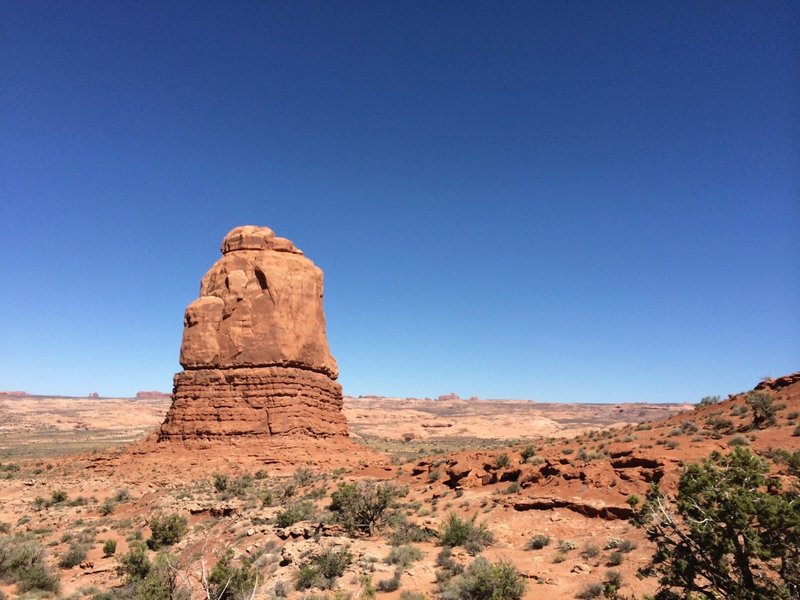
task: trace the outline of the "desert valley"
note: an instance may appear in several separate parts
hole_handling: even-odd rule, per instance
[[[200,296],[186,310],[181,360],[172,395],[143,392],[133,398],[32,397],[22,392],[0,394],[0,573],[3,597],[126,598],[403,598],[487,599],[550,598],[668,598],[673,589],[735,589],[736,598],[797,597],[799,541],[796,505],[800,452],[800,373],[764,380],[748,391],[736,390],[727,398],[686,399],[686,404],[550,404],[531,401],[464,399],[452,394],[435,398],[343,397],[325,334],[321,271],[292,244],[266,228],[241,227],[225,236],[221,257],[203,278]],[[748,555],[742,580],[701,570],[704,550],[686,528],[683,501],[703,502],[709,488],[744,484],[726,479],[734,461],[742,461],[760,474],[744,492],[795,506],[788,512],[776,503],[769,537],[757,549],[780,547],[780,552]],[[666,548],[691,563],[681,552],[698,552],[697,574],[674,576],[679,565],[653,559]],[[724,530],[722,516],[705,535]],[[769,526],[764,516],[747,526]],[[690,466],[710,459],[703,471]]]

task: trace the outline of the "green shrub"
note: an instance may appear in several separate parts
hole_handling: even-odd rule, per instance
[[[103,554],[107,557],[112,556],[116,553],[117,541],[113,539],[109,539],[104,543],[103,550]]]
[[[577,543],[571,540],[562,540],[559,544],[559,550],[562,552],[566,552],[577,549],[578,546]]]
[[[360,532],[372,535],[397,497],[397,491],[395,487],[389,484],[378,484],[371,480],[366,482],[352,483],[341,483],[332,495],[330,509],[334,514],[336,521],[343,525],[350,533]]]
[[[229,482],[229,478],[227,474],[220,473],[216,473],[212,475],[213,479],[213,486],[216,492],[225,492],[228,488]]]
[[[527,462],[529,458],[534,457],[535,453],[534,447],[531,445],[526,445],[520,453],[523,462]]]
[[[59,567],[64,569],[71,568],[78,565],[85,560],[88,549],[86,545],[81,543],[72,543],[61,557],[59,561]]]
[[[60,584],[58,575],[51,572],[45,563],[45,555],[44,550],[39,542],[31,540],[26,540],[18,536],[0,536],[0,581],[7,583],[16,583],[19,594],[39,590],[47,592],[58,592]]]
[[[188,527],[186,518],[177,514],[169,514],[167,515],[157,515],[152,518],[149,524],[151,531],[151,537],[147,542],[148,547],[152,550],[156,550],[164,546],[172,545],[178,542],[188,531]]]
[[[542,534],[537,534],[532,537],[526,544],[526,549],[533,550],[538,550],[543,548],[549,544],[550,540],[549,536]]]
[[[746,446],[750,444],[747,438],[741,435],[737,435],[728,440],[728,446],[732,447],[741,446]]]
[[[447,518],[440,531],[439,537],[442,545],[451,547],[462,546],[471,553],[477,553],[484,547],[490,545],[493,541],[493,535],[484,524],[477,524],[475,515],[468,520],[463,520],[454,513],[450,513]]]
[[[238,567],[231,564],[235,553],[229,549],[222,556],[211,571],[208,578],[210,597],[216,600],[244,600],[250,598],[257,584],[258,575],[249,558],[245,558]]]
[[[416,561],[421,559],[423,555],[422,551],[415,546],[407,545],[401,545],[403,546],[392,547],[386,559],[386,563],[396,565],[403,569],[407,568]]]
[[[525,592],[526,584],[523,578],[511,563],[504,561],[494,564],[482,557],[478,557],[469,566],[464,573],[453,578],[446,586],[443,595],[446,600],[520,600]]]
[[[23,573],[20,574],[17,580],[17,591],[22,594],[29,592],[40,591],[56,593],[60,590],[60,581],[58,575],[52,572],[43,564],[38,563],[33,565]]]
[[[592,543],[588,543],[581,552],[581,556],[586,560],[597,557],[600,553],[600,549],[598,545]]]
[[[699,401],[695,406],[695,409],[697,409],[719,403],[721,399],[720,396],[706,396]]]
[[[309,519],[313,513],[314,505],[309,501],[304,500],[297,502],[292,502],[282,511],[277,514],[275,522],[277,527],[287,527],[295,523]]]
[[[127,553],[118,558],[119,563],[117,569],[118,574],[125,577],[127,583],[133,583],[144,579],[149,573],[152,567],[151,563],[147,555],[146,547],[142,542],[134,541],[131,544]]]
[[[419,526],[404,519],[395,523],[389,538],[390,542],[393,546],[399,546],[411,543],[423,542],[427,540],[431,537],[431,533]]]
[[[774,398],[766,392],[760,391],[752,391],[747,394],[745,401],[753,414],[752,429],[759,429],[776,424],[776,416],[777,408],[774,402]]]
[[[386,593],[395,591],[399,589],[401,582],[401,577],[402,573],[400,569],[396,569],[392,577],[388,579],[380,580],[377,585],[377,590]]]
[[[296,579],[296,589],[302,590],[314,587],[319,587],[325,589],[330,589],[338,578],[341,577],[352,561],[352,555],[348,548],[338,548],[329,547],[312,557],[311,562],[301,566]]]
[[[585,585],[584,589],[576,596],[581,600],[590,600],[601,597],[604,591],[604,586],[598,583],[590,583]]]
[[[507,453],[503,453],[496,457],[495,462],[495,468],[500,469],[508,468],[510,465],[510,459]]]

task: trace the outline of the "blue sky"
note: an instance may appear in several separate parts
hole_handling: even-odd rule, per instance
[[[169,390],[178,365],[183,309],[194,297],[226,231],[239,224],[267,225],[292,240],[325,271],[329,342],[340,366],[345,393],[429,396],[455,391],[463,396],[530,398],[545,401],[687,401],[751,388],[761,377],[800,369],[800,5],[795,2],[528,2],[390,3],[8,2],[0,4],[0,278],[0,388],[42,393],[125,395],[144,389]]]

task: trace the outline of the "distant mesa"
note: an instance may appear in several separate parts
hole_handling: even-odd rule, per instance
[[[27,392],[23,391],[0,391],[0,396],[15,397],[23,397],[28,396]]]
[[[135,397],[137,400],[156,399],[163,399],[170,398],[172,394],[158,391],[138,391]]]
[[[90,399],[99,399],[100,397],[99,393],[97,392],[93,392],[88,395],[89,400]]]
[[[158,434],[158,441],[301,435],[324,437],[347,435],[346,419],[342,413],[342,391],[337,381],[338,368],[327,344],[323,306],[323,272],[287,239],[278,237],[267,227],[244,226],[233,229],[222,241],[222,256],[202,278],[199,297],[185,311],[180,361],[184,370],[174,376],[173,401]]]

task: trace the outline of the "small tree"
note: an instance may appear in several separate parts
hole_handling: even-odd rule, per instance
[[[639,524],[645,527],[650,539],[656,543],[656,552],[651,561],[650,570],[659,576],[658,600],[693,596],[714,600],[760,600],[797,598],[800,591],[800,498],[796,490],[782,493],[779,481],[767,477],[768,465],[748,449],[738,446],[729,456],[714,452],[703,464],[689,466],[681,477],[675,504],[678,516],[674,515],[665,497],[656,486],[652,488],[639,516]]]
[[[774,397],[763,391],[752,391],[746,396],[745,401],[752,411],[753,416],[752,429],[759,429],[776,424],[776,409],[774,405]]]
[[[334,514],[337,521],[352,533],[357,531],[373,535],[376,527],[381,521],[385,513],[391,506],[397,495],[396,489],[388,484],[379,484],[370,480],[365,482],[340,484],[336,491],[332,493],[330,509]]]

